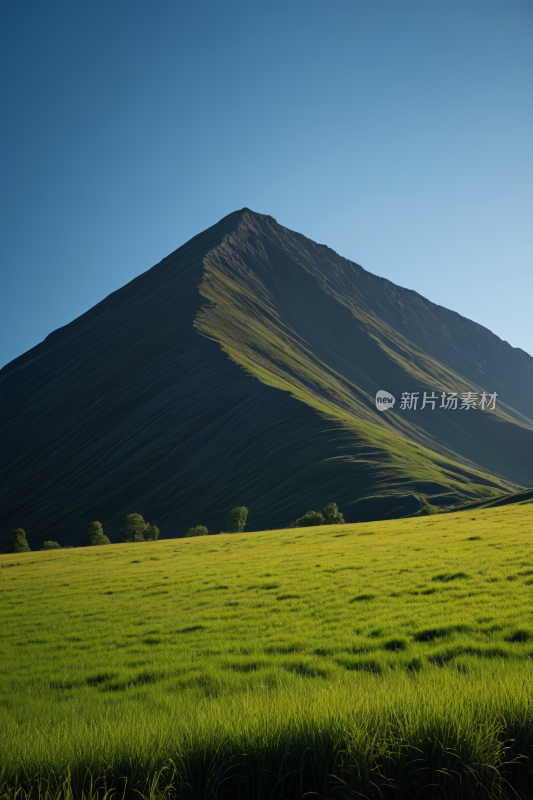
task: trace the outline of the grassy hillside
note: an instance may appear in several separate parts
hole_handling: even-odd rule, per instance
[[[507,494],[484,501],[479,501],[463,505],[456,510],[472,510],[478,508],[493,508],[516,504],[526,504],[533,503],[533,490],[529,489],[521,492]]]
[[[244,209],[232,213],[0,371],[0,462],[1,548],[15,526],[24,528],[34,549],[50,538],[64,544],[84,544],[89,522],[99,520],[112,541],[119,541],[125,514],[137,512],[158,525],[164,538],[180,537],[193,524],[205,524],[213,533],[222,530],[233,505],[247,505],[251,529],[281,528],[309,509],[335,500],[349,522],[405,516],[427,501],[440,506],[486,500],[533,486],[533,359],[480,326],[368,272],[329,249],[287,229],[266,216]],[[376,412],[374,394],[384,387],[399,399],[403,391],[498,391],[495,411],[394,411]]]
[[[379,785],[391,798],[403,787],[403,797],[442,797],[430,785],[439,784],[449,797],[484,797],[481,784],[496,793],[504,777],[526,798],[527,776],[511,760],[533,746],[533,709],[530,690],[533,660],[532,554],[533,506],[527,504],[414,519],[310,529],[298,529],[0,556],[0,637],[2,661],[0,704],[0,787],[16,787],[72,785],[75,798],[96,778],[128,798],[135,788],[147,797],[170,797],[301,797],[305,790],[327,796],[347,796],[347,787],[373,798]]]

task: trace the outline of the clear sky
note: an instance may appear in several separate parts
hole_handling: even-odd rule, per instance
[[[368,269],[483,324],[512,345],[533,353],[533,3],[529,0],[253,0],[67,0],[2,0],[0,7],[1,142],[0,367],[28,349],[233,210],[247,206],[330,247]]]

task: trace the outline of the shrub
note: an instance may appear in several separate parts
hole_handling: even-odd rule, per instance
[[[310,510],[305,514],[294,522],[291,527],[302,527],[317,526],[323,524],[324,521],[321,513]]]
[[[109,538],[103,533],[103,529],[101,523],[97,521],[93,521],[95,522],[90,523],[88,530],[89,541],[91,546],[111,544]]]
[[[24,529],[18,528],[14,530],[5,547],[5,553],[21,553],[30,551],[29,545],[26,539],[26,535]]]
[[[231,509],[228,519],[228,532],[242,532],[246,524],[248,509],[242,505]]]
[[[46,550],[61,549],[61,545],[57,542],[55,541],[46,540],[43,545],[42,550]]]
[[[331,525],[334,524],[344,524],[345,522],[343,515],[339,511],[336,503],[330,502],[323,508],[322,513],[324,521],[323,524]]]
[[[185,535],[186,537],[199,536],[208,535],[208,529],[204,526],[200,525],[196,525],[189,528]]]
[[[420,516],[425,516],[429,515],[438,514],[440,511],[439,507],[430,504],[426,504],[419,512]]]
[[[328,525],[337,524],[345,524],[345,519],[338,509],[336,503],[330,502],[323,508],[322,512],[309,511],[290,525],[291,528],[315,526],[326,524]]]

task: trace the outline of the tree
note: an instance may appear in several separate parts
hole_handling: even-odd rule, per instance
[[[103,533],[103,529],[101,523],[97,521],[93,521],[95,522],[90,523],[88,530],[89,541],[91,546],[102,545],[106,545],[111,543],[108,537]]]
[[[294,522],[292,527],[302,527],[317,526],[322,525],[324,521],[323,517],[321,513],[310,510],[305,514]]]
[[[21,553],[30,551],[29,545],[26,539],[26,535],[24,529],[18,528],[14,530],[5,547],[5,553]]]
[[[46,550],[61,549],[61,545],[57,542],[48,540],[43,543],[43,545],[42,550]]]
[[[345,522],[343,515],[339,511],[336,503],[330,502],[323,508],[322,512],[324,520],[323,524],[331,525],[336,524],[344,524]]]
[[[242,532],[246,524],[248,509],[242,505],[231,509],[228,519],[228,528],[229,532]]]
[[[148,525],[144,532],[144,537],[146,541],[150,540],[155,541],[158,539],[160,533],[159,528],[155,525]]]
[[[196,525],[189,528],[185,535],[186,537],[199,536],[208,535],[208,529],[204,526],[200,525]]]
[[[160,533],[159,528],[155,525],[150,525],[150,523],[144,520],[140,514],[134,513],[126,516],[125,521],[125,526],[123,530],[123,542],[131,542],[154,541],[158,539]]]
[[[323,508],[322,512],[309,511],[290,525],[291,528],[315,526],[321,525],[344,524],[345,522],[344,518],[338,509],[336,503],[330,502]]]
[[[149,523],[146,523],[141,515],[136,513],[126,515],[125,524],[123,531],[123,542],[140,542],[145,541],[144,532],[149,526]]]

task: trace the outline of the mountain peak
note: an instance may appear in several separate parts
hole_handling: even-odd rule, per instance
[[[1,493],[6,539],[13,527],[23,527],[33,544],[50,537],[72,543],[82,543],[89,521],[99,520],[113,540],[117,538],[125,514],[137,512],[158,525],[164,537],[180,535],[192,524],[206,524],[212,533],[222,529],[231,506],[246,504],[251,529],[279,528],[309,509],[336,501],[348,521],[397,516],[417,510],[423,502],[447,506],[533,485],[530,455],[533,449],[533,359],[473,322],[369,272],[331,250],[246,207],[227,216],[1,370]],[[399,408],[402,394],[485,392],[498,393],[495,410],[451,411]],[[382,389],[398,399],[393,409],[381,414],[373,398]]]

